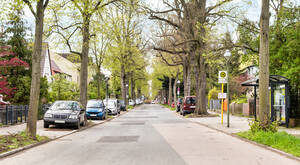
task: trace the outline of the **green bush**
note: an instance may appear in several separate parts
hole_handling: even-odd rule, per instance
[[[215,87],[209,91],[208,96],[208,100],[212,100],[211,99],[217,100],[218,98],[218,93],[220,93],[219,89],[218,91],[216,87]]]
[[[271,123],[270,125],[264,126],[260,123],[262,122],[257,121],[253,121],[249,123],[250,129],[251,132],[253,133],[262,131],[269,132],[277,132],[278,130],[278,122],[275,122],[277,121]]]
[[[241,96],[233,100],[233,102],[237,103],[238,104],[247,103],[247,96],[245,95],[241,95]]]

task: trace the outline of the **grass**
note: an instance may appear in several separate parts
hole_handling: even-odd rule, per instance
[[[109,119],[113,118],[113,115],[107,115],[106,118]]]
[[[186,115],[183,117],[188,118],[194,118],[207,117],[219,117],[219,115],[218,114],[214,114],[200,115],[193,113],[191,113]]]
[[[6,152],[11,150],[15,149],[32,144],[38,143],[39,142],[44,141],[48,139],[48,137],[42,136],[37,135],[35,139],[29,136],[24,132],[21,132],[17,134],[3,135],[0,136],[0,153]]]
[[[171,110],[171,111],[175,111],[177,109],[174,107],[172,107],[167,104],[162,104],[162,106],[163,106]]]
[[[134,106],[130,105],[128,105],[127,108],[129,110],[134,108]]]
[[[298,138],[285,132],[268,132],[260,131],[254,132],[254,133],[250,131],[245,131],[247,132],[241,132],[237,133],[238,136],[266,145],[280,150],[291,154],[297,157],[300,157],[300,138]]]

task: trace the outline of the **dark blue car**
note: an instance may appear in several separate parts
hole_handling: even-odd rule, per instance
[[[87,104],[86,113],[87,120],[88,119],[99,119],[104,120],[106,118],[106,114],[105,107],[102,100],[89,100]]]

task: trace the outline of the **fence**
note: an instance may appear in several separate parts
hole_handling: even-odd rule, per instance
[[[221,101],[219,100],[210,100],[209,107],[210,110],[220,110],[221,108]]]
[[[0,105],[0,123],[3,125],[13,125],[19,123],[23,123],[27,122],[28,114],[28,105]],[[50,105],[48,104],[44,104],[46,105],[42,105],[41,115],[43,115],[47,109]]]

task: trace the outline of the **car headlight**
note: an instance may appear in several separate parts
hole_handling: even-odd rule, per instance
[[[69,119],[77,119],[78,118],[76,114],[71,114],[69,117]]]
[[[49,113],[45,113],[44,117],[47,118],[52,118],[53,116],[53,114]]]

